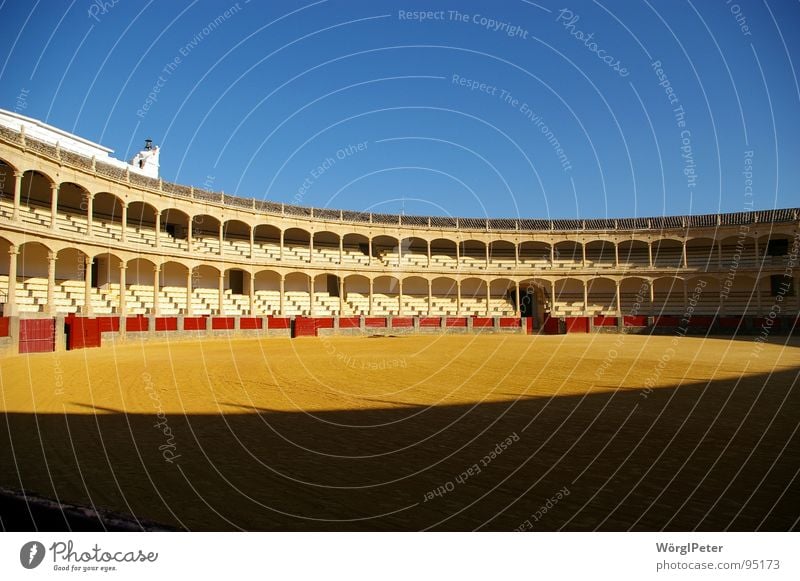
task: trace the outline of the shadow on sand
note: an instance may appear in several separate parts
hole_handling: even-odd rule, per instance
[[[155,416],[89,408],[86,414],[3,414],[0,429],[0,486],[28,491],[65,502],[110,509],[140,518],[190,530],[510,530],[522,527],[534,530],[796,530],[800,513],[800,458],[798,369],[786,369],[733,381],[713,381],[653,390],[599,391],[582,396],[519,399],[507,402],[418,408],[404,404],[383,409],[287,413],[222,403],[220,414]],[[33,513],[0,502],[2,528],[55,530],[93,527],[91,514],[81,523],[58,514]]]

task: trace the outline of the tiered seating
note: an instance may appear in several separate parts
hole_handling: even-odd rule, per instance
[[[346,292],[345,311],[345,315],[355,316],[362,315],[367,315],[369,312],[369,300],[368,296],[360,293],[352,292]]]
[[[305,315],[306,316],[310,315],[310,298],[308,293],[303,291],[286,291],[285,294],[284,304],[285,314],[289,316]]]
[[[249,295],[233,294],[231,290],[227,289],[224,293],[223,300],[223,314],[233,316],[250,314],[249,301]]]
[[[196,315],[208,315],[217,314],[219,307],[219,291],[215,288],[194,288],[191,299],[193,312]]]
[[[327,292],[322,292],[316,291],[314,297],[314,312],[315,316],[322,316],[322,317],[338,315],[340,310],[339,297],[330,296]]]
[[[280,308],[280,292],[277,290],[257,290],[255,293],[255,308],[257,312],[269,315],[275,315],[279,314]]]
[[[576,293],[561,292],[556,294],[555,300],[552,302],[551,311],[554,316],[582,316],[584,312],[584,298],[582,292]]]

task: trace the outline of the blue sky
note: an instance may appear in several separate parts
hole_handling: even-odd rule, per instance
[[[800,60],[800,3],[779,1],[673,0],[446,2],[319,1],[315,2],[104,2],[46,0],[35,2],[4,2],[0,5],[1,107],[43,120],[113,148],[117,157],[130,158],[147,136],[162,146],[161,173],[165,179],[245,196],[305,205],[394,213],[506,217],[606,217],[737,211],[798,205],[800,94],[795,66]]]

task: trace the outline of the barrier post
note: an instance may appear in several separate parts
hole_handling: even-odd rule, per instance
[[[467,333],[470,334],[473,332],[473,317],[469,316],[467,318]]]
[[[176,318],[177,318],[177,330],[180,332],[184,332],[185,330],[184,315],[182,314],[178,314]]]
[[[54,348],[56,352],[63,352],[67,350],[65,326],[65,317],[62,313],[55,316],[55,343]]]
[[[420,318],[419,316],[415,316],[414,318],[413,316],[413,324],[414,334],[418,334],[420,330]]]
[[[12,346],[11,349],[11,353],[15,355],[19,354],[20,328],[20,320],[19,316],[9,316],[9,322],[8,335],[11,341]]]

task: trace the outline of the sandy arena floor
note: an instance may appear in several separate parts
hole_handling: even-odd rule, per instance
[[[272,530],[512,530],[520,527],[535,530],[785,530],[800,527],[800,440],[799,341],[775,337],[760,351],[748,337],[739,340],[605,335],[543,337],[505,336],[423,336],[394,338],[276,339],[129,345],[121,347],[0,359],[0,486],[33,491],[63,501],[94,505],[193,530],[247,529]]]

